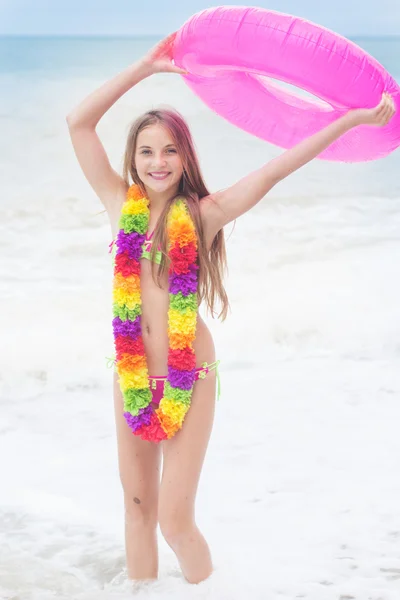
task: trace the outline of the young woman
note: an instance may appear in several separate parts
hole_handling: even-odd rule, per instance
[[[201,300],[214,313],[217,300],[221,303],[220,317],[225,318],[229,303],[221,280],[225,265],[224,226],[255,206],[277,183],[318,155],[336,139],[350,129],[361,124],[380,126],[387,124],[394,113],[394,103],[385,93],[377,108],[352,110],[327,127],[222,191],[209,193],[202,177],[189,130],[181,116],[173,111],[155,110],[147,112],[133,123],[127,140],[123,177],[113,170],[96,132],[97,123],[110,107],[127,91],[146,77],[158,72],[186,73],[172,62],[172,46],[175,34],[171,34],[154,47],[148,54],[93,92],[67,116],[67,120],[74,149],[84,174],[105,207],[111,223],[114,250],[113,325],[116,349],[116,367],[114,375],[114,393],[120,476],[124,492],[127,570],[129,578],[139,580],[156,578],[158,573],[157,525],[178,559],[185,578],[194,584],[210,576],[213,569],[209,547],[195,522],[195,497],[213,422],[217,365],[212,336],[197,310]],[[163,470],[160,478],[161,451],[163,459]]]

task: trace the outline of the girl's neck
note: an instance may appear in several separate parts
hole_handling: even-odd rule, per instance
[[[162,211],[168,202],[170,200],[176,196],[178,192],[178,185],[173,189],[169,189],[161,193],[150,190],[146,187],[146,194],[148,199],[149,199],[151,211],[157,214],[161,214]]]

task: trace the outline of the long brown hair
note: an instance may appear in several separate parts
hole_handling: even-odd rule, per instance
[[[148,111],[136,119],[130,127],[125,150],[123,168],[123,178],[129,187],[132,181],[140,187],[145,196],[145,188],[137,173],[135,165],[135,155],[138,134],[145,128],[155,124],[160,124],[166,128],[173,139],[182,162],[184,171],[179,186],[178,195],[186,198],[187,206],[197,231],[198,243],[198,261],[199,265],[198,288],[199,302],[204,301],[208,310],[213,318],[216,313],[215,307],[218,300],[222,306],[218,316],[222,321],[226,318],[229,307],[229,302],[223,283],[223,277],[227,270],[227,262],[223,228],[216,234],[209,251],[207,251],[200,211],[200,200],[210,194],[204,182],[190,131],[184,119],[177,111],[169,109],[159,109]],[[156,274],[155,269],[155,262],[152,263],[153,280],[161,287],[161,279],[167,268],[167,237],[166,228],[169,209],[176,196],[168,201],[161,214],[154,231],[151,256],[154,261],[157,248],[161,248],[162,258]]]

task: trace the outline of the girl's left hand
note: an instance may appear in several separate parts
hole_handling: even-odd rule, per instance
[[[175,31],[156,44],[142,59],[142,63],[146,65],[150,70],[151,73],[169,72],[181,74],[188,74],[188,71],[175,65],[173,61],[173,46],[177,32]]]
[[[368,125],[381,127],[387,125],[395,113],[396,111],[395,105],[393,99],[388,93],[384,92],[381,101],[375,108],[369,109],[353,109],[348,113],[353,123],[354,120],[354,126],[361,125]]]

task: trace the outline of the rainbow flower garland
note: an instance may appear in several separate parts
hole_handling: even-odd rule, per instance
[[[115,259],[113,287],[113,329],[116,354],[116,369],[124,401],[124,416],[133,433],[148,441],[157,442],[171,438],[182,426],[186,414],[189,409],[195,378],[196,359],[193,344],[196,332],[198,303],[197,296],[198,277],[196,229],[189,213],[184,199],[176,199],[169,212],[167,222],[169,268],[168,353],[168,374],[164,384],[163,396],[157,409],[153,406],[149,380],[147,362],[142,336],[141,315],[140,260],[149,221],[149,201],[135,184],[129,188],[121,214],[116,242],[117,248]]]

